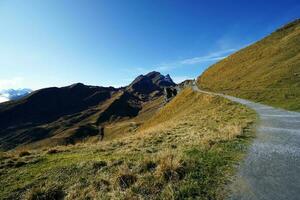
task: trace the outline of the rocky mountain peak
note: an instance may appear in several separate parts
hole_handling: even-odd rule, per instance
[[[139,76],[127,87],[129,91],[130,91],[142,94],[149,94],[155,91],[164,91],[162,90],[166,87],[174,86],[176,85],[171,78],[169,74],[165,76],[158,72],[154,71],[145,75],[141,75]]]

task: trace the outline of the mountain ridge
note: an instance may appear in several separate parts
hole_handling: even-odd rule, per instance
[[[25,97],[18,100],[11,101],[0,104],[0,118],[3,119],[0,123],[0,139],[1,143],[0,148],[14,148],[21,144],[29,144],[33,142],[46,139],[50,137],[62,138],[58,142],[63,144],[70,142],[72,143],[85,137],[78,135],[78,130],[81,130],[87,136],[93,136],[98,132],[97,127],[130,119],[136,117],[143,108],[157,99],[162,99],[165,87],[173,87],[176,85],[172,80],[169,75],[164,76],[158,72],[153,71],[145,75],[139,75],[130,85],[120,88],[93,86],[76,83],[63,87],[50,87],[34,91]],[[160,106],[164,101],[160,101]]]

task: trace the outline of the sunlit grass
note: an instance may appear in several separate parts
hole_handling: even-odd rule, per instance
[[[300,111],[300,36],[300,20],[292,23],[284,28],[279,30],[262,40],[248,47],[243,49],[223,60],[213,65],[200,76],[197,82],[201,88],[228,94],[248,99],[266,104],[291,110]]]
[[[136,132],[121,138],[92,144],[87,142],[75,145],[54,147],[50,149],[28,151],[29,155],[20,156],[20,152],[1,153],[0,190],[0,198],[9,197],[13,199],[34,199],[38,196],[48,198],[61,195],[68,199],[183,199],[188,198],[193,199],[197,198],[204,199],[222,199],[226,194],[224,187],[233,173],[236,165],[244,155],[248,144],[253,135],[250,128],[255,116],[254,112],[243,106],[231,102],[222,98],[194,92],[190,89],[186,89],[158,112]],[[24,162],[21,166],[17,166],[17,162]]]

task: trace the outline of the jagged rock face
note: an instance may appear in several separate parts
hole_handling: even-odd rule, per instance
[[[195,83],[195,80],[187,79],[189,80],[186,80],[178,84],[177,86],[180,90],[184,89],[188,87],[192,87]]]
[[[128,89],[130,92],[134,92],[142,94],[147,94],[151,93],[156,90],[159,90],[159,87],[157,85],[153,84],[152,80],[148,77],[142,75],[138,77],[129,85]]]
[[[166,87],[164,90],[165,98],[165,102],[168,102],[177,95],[178,92],[176,88],[174,87]]]
[[[151,72],[146,75],[145,76],[149,78],[153,83],[159,87],[165,87],[174,86],[176,85],[168,74],[165,76],[164,76],[158,72],[154,72],[156,71],[152,72]]]
[[[175,86],[176,84],[174,83],[169,75],[164,76],[158,72],[154,72],[156,71],[152,72],[151,72],[145,75],[141,75],[136,78],[128,87],[127,89],[132,92],[142,94],[149,94],[155,91],[157,91],[162,92],[165,87]]]

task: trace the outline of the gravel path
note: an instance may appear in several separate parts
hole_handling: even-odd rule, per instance
[[[256,103],[251,102],[246,100],[220,94],[216,94],[231,100],[245,105],[251,108],[257,112],[259,116],[259,124],[257,124],[256,138],[253,142],[246,157],[246,158],[240,166],[236,179],[232,185],[230,186],[232,190],[231,200],[300,200],[300,113],[287,111]],[[199,90],[197,86],[193,86],[194,91],[215,94]]]

